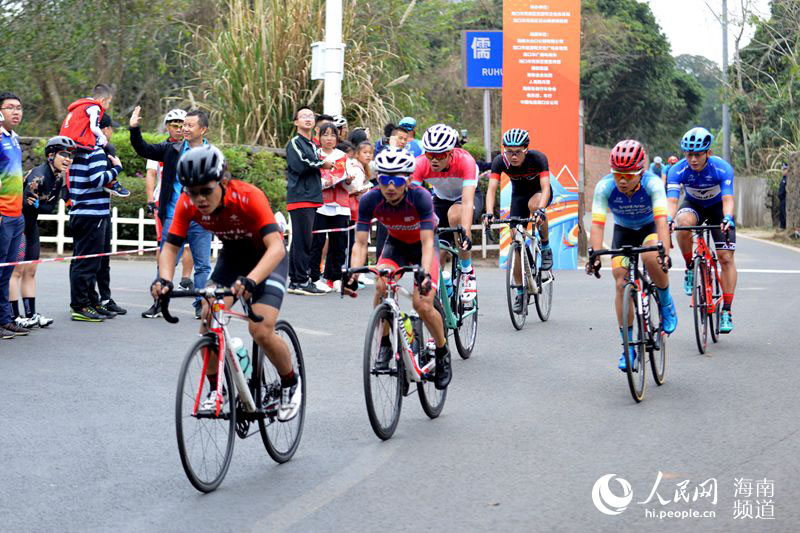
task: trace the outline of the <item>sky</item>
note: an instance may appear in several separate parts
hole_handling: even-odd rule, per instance
[[[684,54],[702,55],[722,65],[722,33],[721,26],[709,6],[719,15],[721,12],[722,0],[639,0],[640,2],[649,4],[659,25],[670,41],[673,56]],[[740,30],[736,23],[737,19],[741,19],[741,5],[743,0],[728,0],[729,20],[729,60],[733,59],[734,40]],[[769,0],[744,0],[749,1],[755,13],[761,16],[769,16]],[[746,28],[740,46],[744,46],[752,39],[753,28]]]

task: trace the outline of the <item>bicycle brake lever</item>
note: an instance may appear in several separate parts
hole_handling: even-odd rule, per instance
[[[175,324],[179,322],[179,318],[172,315],[169,311],[169,306],[170,298],[165,296],[160,298],[161,302],[161,310],[163,317],[167,322],[171,324]]]
[[[252,321],[258,323],[262,322],[265,319],[259,315],[254,313],[250,304],[243,299],[242,304],[246,312],[248,318]]]

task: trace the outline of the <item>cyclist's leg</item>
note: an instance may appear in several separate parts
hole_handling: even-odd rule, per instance
[[[381,254],[377,261],[376,268],[381,269],[387,268],[393,271],[405,264],[404,259],[400,253],[400,243],[390,236],[387,236],[382,249]],[[385,279],[379,276],[376,280],[375,291],[373,299],[373,307],[378,306],[385,296],[387,289],[387,285]],[[389,338],[390,326],[386,321],[383,328],[382,346],[386,347],[391,345],[391,341]]]
[[[689,226],[698,225],[700,221],[698,212],[696,208],[685,200],[676,213],[675,218],[675,225],[680,226]],[[676,239],[687,268],[688,271],[692,268],[693,244],[691,231],[676,231]]]
[[[431,267],[431,290],[424,296],[420,294],[419,289],[416,285],[412,296],[412,303],[415,310],[433,335],[438,349],[446,345],[446,337],[441,315],[434,307],[434,300],[437,296],[437,291],[439,283],[439,265],[436,252]],[[419,249],[414,251],[413,256],[408,258],[406,264],[420,264],[421,260],[421,244],[415,246]],[[438,240],[435,244],[436,251],[438,251]]]
[[[451,227],[456,227],[461,225],[462,218],[462,204],[460,199],[452,203],[447,212],[448,225]],[[467,251],[462,250],[460,245],[461,243],[461,239],[460,235],[456,235],[455,238],[459,253],[459,257],[463,263],[468,260],[471,260],[471,250]],[[469,232],[470,227],[465,227],[465,231]]]
[[[529,198],[524,190],[519,190],[522,188],[517,185],[516,190],[520,191],[515,195],[515,181],[512,181],[512,195],[509,216],[511,217],[526,218],[530,217],[531,213],[529,206]],[[516,257],[515,259],[513,276],[515,285],[522,286],[521,261],[521,257]],[[512,235],[512,240],[517,230],[511,227]]]
[[[721,229],[715,229],[711,231],[717,253],[718,260],[721,268],[720,281],[723,294],[723,312],[727,312],[726,323],[728,322],[731,314],[731,308],[735,290],[738,279],[738,274],[734,260],[734,254],[736,246],[736,235],[735,228],[731,228],[728,233],[727,238]],[[708,215],[710,224],[719,225],[723,221],[722,203],[720,202],[708,209],[714,211]],[[724,332],[730,331],[730,328],[726,326]]]
[[[438,227],[446,227],[450,224],[449,215],[449,209],[455,203],[449,200],[442,199],[434,195],[433,198],[434,213],[437,217],[439,221]],[[445,270],[449,264],[450,256],[448,253],[442,252],[440,254],[440,261]],[[455,246],[455,241],[452,234],[443,234],[439,238],[443,241]]]

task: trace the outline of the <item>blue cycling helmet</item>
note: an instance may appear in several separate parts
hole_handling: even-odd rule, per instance
[[[709,150],[713,142],[714,137],[707,129],[700,127],[696,127],[685,133],[680,143],[681,150],[685,152],[701,152]]]
[[[519,128],[512,128],[504,133],[502,141],[503,145],[507,147],[527,147],[529,144],[529,135],[527,131]]]

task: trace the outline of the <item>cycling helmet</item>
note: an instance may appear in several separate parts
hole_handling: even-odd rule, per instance
[[[667,161],[668,163],[668,164],[672,165],[678,162],[678,158],[677,157],[673,155],[674,156],[670,156]]]
[[[519,128],[512,128],[505,132],[502,140],[502,144],[507,147],[527,147],[529,144],[529,135],[527,131]]]
[[[714,136],[706,129],[699,126],[688,131],[683,137],[680,143],[680,148],[685,152],[701,152],[709,150],[713,142]]]
[[[186,111],[177,108],[171,110],[167,112],[164,118],[164,122],[165,124],[172,121],[184,121],[186,116]]]
[[[206,145],[190,149],[182,155],[178,163],[178,178],[181,184],[188,187],[206,184],[210,181],[214,180],[219,181],[223,177],[225,169],[225,159],[221,151],[212,145]]]
[[[333,124],[338,128],[336,129],[340,129],[348,124],[346,118],[341,115],[334,115],[333,118]]]
[[[46,157],[61,150],[75,151],[77,147],[75,142],[67,136],[55,136],[47,141],[44,152]]]
[[[622,140],[611,150],[610,159],[611,170],[623,172],[637,172],[643,170],[645,164],[646,154],[644,147],[637,140]]]
[[[425,152],[434,153],[442,153],[450,151],[455,148],[459,138],[459,134],[455,129],[444,124],[436,124],[427,129],[424,134],[422,140],[422,147]]]
[[[417,124],[415,118],[406,116],[402,118],[399,122],[397,126],[399,128],[410,132],[416,129]]]
[[[661,157],[660,156],[656,156],[653,161],[654,163],[658,164],[662,164],[663,161]]]
[[[415,168],[415,158],[412,153],[403,149],[393,148],[388,148],[381,151],[375,158],[375,166],[377,171],[381,173],[400,174],[412,174]]]

